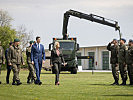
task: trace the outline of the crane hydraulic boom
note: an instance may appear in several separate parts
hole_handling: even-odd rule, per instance
[[[77,11],[71,10],[67,11],[65,12],[67,13],[64,13],[63,28],[62,32],[63,38],[63,39],[67,39],[68,38],[67,33],[67,28],[70,15],[73,16],[83,19],[84,19],[94,22],[98,23],[112,27],[114,27],[117,32],[118,29],[120,38],[121,40],[120,27],[119,25],[118,27],[118,22],[116,21],[111,20],[97,15],[91,14],[87,15],[89,14],[85,14]]]

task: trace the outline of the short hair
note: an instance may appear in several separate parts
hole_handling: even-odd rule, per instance
[[[41,37],[37,36],[36,39],[36,40]]]

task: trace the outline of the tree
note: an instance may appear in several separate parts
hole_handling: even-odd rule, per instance
[[[6,11],[0,10],[0,26],[2,27],[6,26],[10,26],[10,24],[13,19],[14,18],[10,17],[9,13]]]
[[[3,48],[5,49],[9,47],[9,45],[8,44],[15,39],[13,38],[16,38],[16,33],[15,29],[11,29],[11,27],[7,26],[3,26],[5,27],[0,27],[0,40],[2,43]]]
[[[30,40],[31,41],[33,38],[33,33],[32,35],[33,32],[32,31],[28,32],[27,31],[26,27],[23,25],[19,26],[16,36],[20,39],[20,41],[21,45],[20,45],[23,51],[25,48],[26,48]]]

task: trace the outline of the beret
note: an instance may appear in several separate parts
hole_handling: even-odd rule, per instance
[[[14,42],[20,42],[20,40],[18,39],[14,39]]]
[[[122,38],[120,39],[125,42],[126,42],[126,39]]]

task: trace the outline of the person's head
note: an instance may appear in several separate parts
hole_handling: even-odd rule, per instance
[[[19,45],[20,41],[19,39],[14,39],[14,45],[17,46]]]
[[[29,43],[31,47],[33,45],[34,41],[31,41]]]
[[[129,46],[132,46],[133,44],[133,40],[131,38],[128,43]]]
[[[121,45],[126,43],[126,39],[122,38],[121,37],[120,43]]]
[[[118,41],[117,39],[113,39],[112,43],[115,45],[117,45]]]
[[[38,35],[36,38],[37,43],[40,43],[40,37]]]
[[[59,42],[55,42],[54,47],[55,49],[59,49],[60,45]]]
[[[10,41],[9,46],[12,46],[13,43],[11,42]]]

